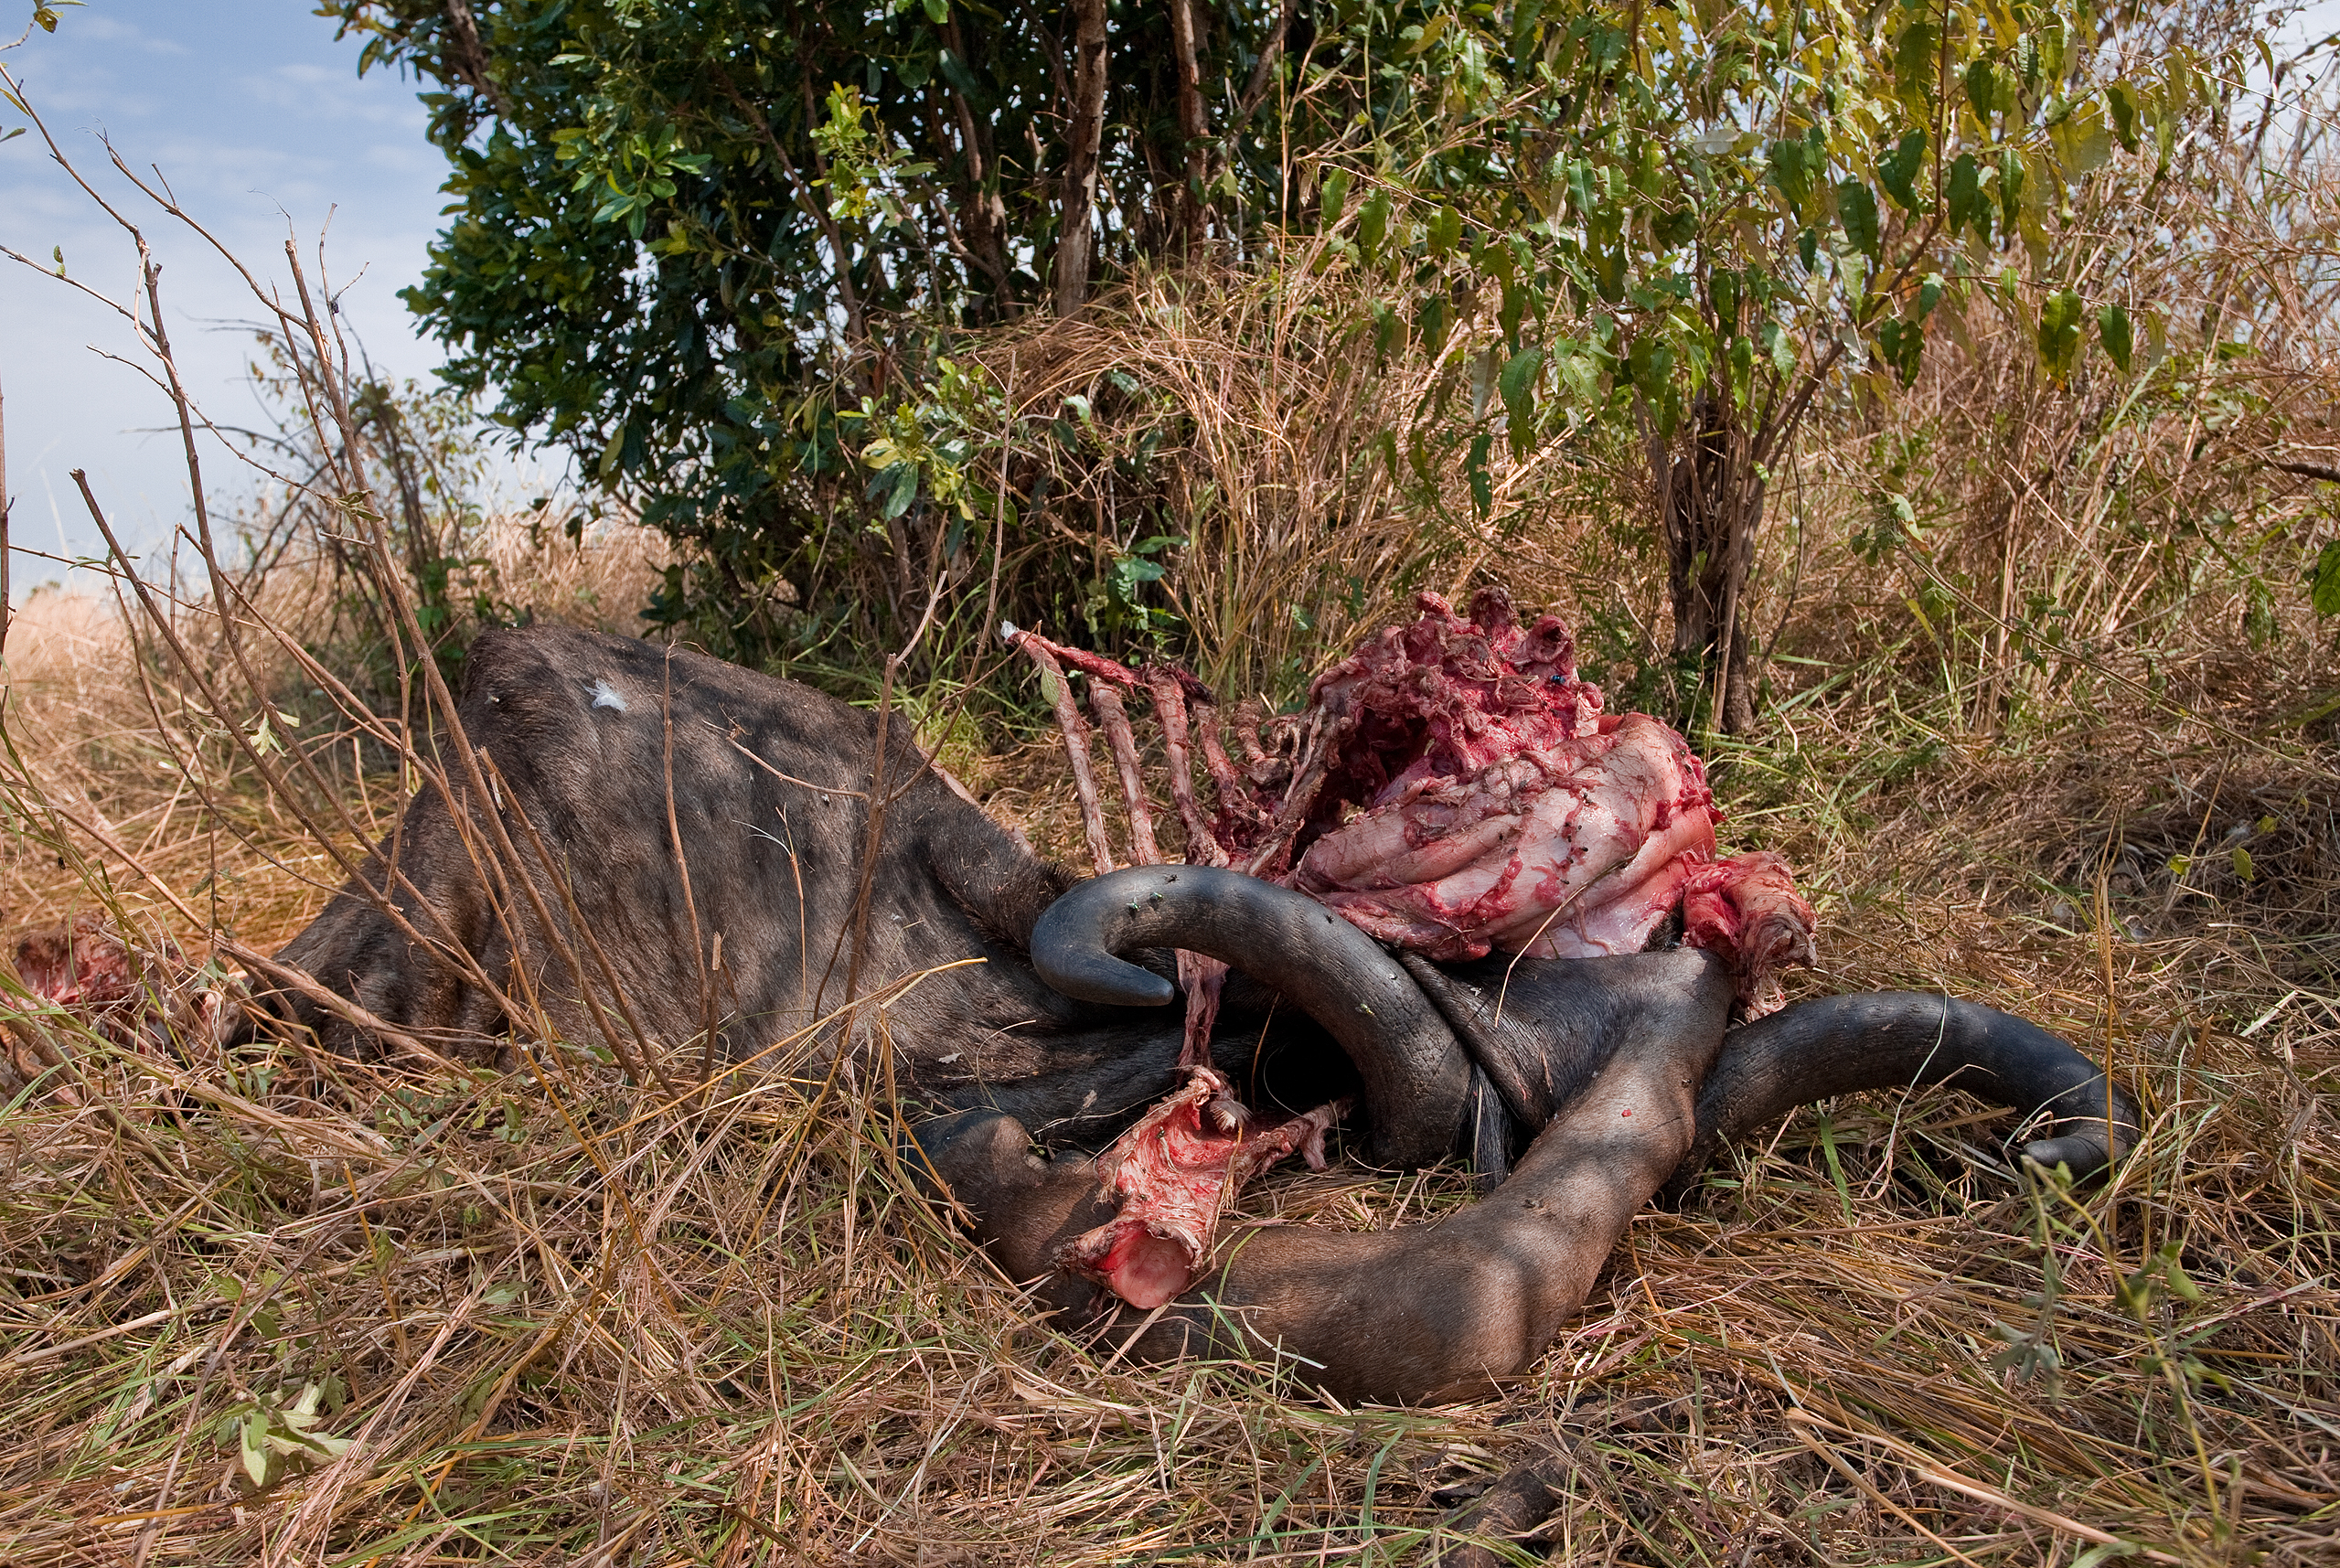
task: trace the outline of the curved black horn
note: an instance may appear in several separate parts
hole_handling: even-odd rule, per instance
[[[2026,1143],[2022,1152],[2046,1168],[2065,1163],[2076,1177],[2100,1170],[2134,1143],[2141,1122],[2135,1103],[2071,1044],[2023,1019],[1977,1004],[1922,993],[1890,992],[1808,1000],[1730,1031],[1698,1097],[1696,1141],[1662,1191],[1671,1201],[1685,1194],[1719,1146],[1811,1101],[1842,1093],[1948,1083],[2027,1115],[2048,1110],[2056,1115],[2059,1135]]]
[[[1194,865],[1127,868],[1077,884],[1051,905],[1033,929],[1030,950],[1042,978],[1068,996],[1093,1002],[1129,1006],[1165,1006],[1177,996],[1172,983],[1113,955],[1149,947],[1178,947],[1219,957],[1273,987],[1323,1025],[1348,1052],[1362,1076],[1372,1124],[1367,1157],[1377,1164],[1397,1167],[1431,1164],[1455,1150],[1471,1106],[1473,1067],[1450,1029],[1403,965],[1348,922],[1303,894],[1228,869]]]

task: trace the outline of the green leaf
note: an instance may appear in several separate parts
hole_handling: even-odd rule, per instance
[[[2132,91],[2125,83],[2114,82],[2106,89],[2106,98],[2115,133],[2123,149],[2132,154],[2139,150],[2140,141],[2136,133],[2137,101]]]
[[[1399,50],[1402,57],[1418,55],[1434,44],[1448,25],[1450,14],[1439,11],[1421,26],[1417,36],[1405,41]]]
[[[1877,162],[1878,181],[1906,211],[1916,212],[1919,204],[1914,183],[1925,162],[1928,147],[1927,133],[1921,129],[1912,129],[1905,133],[1895,147]]]
[[[2113,144],[2113,136],[2095,105],[2086,105],[2053,127],[2051,136],[2067,178],[2090,174],[2109,162]]]
[[[2063,81],[2067,59],[2067,36],[2064,22],[2051,13],[2044,17],[2031,40],[2036,51],[2039,69],[2043,79],[2050,84]]]
[[[1375,326],[1375,357],[1377,361],[1384,361],[1405,346],[1407,335],[1405,317],[1383,302],[1375,302],[1371,308],[1371,315]]]
[[[1523,320],[1532,302],[1531,291],[1524,283],[1507,278],[1503,283],[1498,314],[1498,326],[1507,341],[1515,341]]]
[[[1628,369],[1632,383],[1646,400],[1654,405],[1662,402],[1675,358],[1672,346],[1654,336],[1643,336],[1634,341],[1628,357]]]
[[[1434,288],[1423,296],[1416,312],[1416,329],[1423,342],[1434,357],[1442,352],[1453,325],[1453,308],[1451,300],[1444,288]]]
[[[2311,605],[2319,619],[2340,615],[2340,539],[2324,544],[2309,574]]]
[[[981,85],[962,59],[950,49],[938,51],[935,63],[937,69],[955,91],[968,101],[971,107],[985,101]]]
[[[1901,34],[1895,49],[1894,70],[1898,91],[1913,104],[1923,104],[1931,101],[1939,79],[1939,32],[1930,21],[1920,20],[1911,25]]]
[[[1736,332],[1738,318],[1739,291],[1737,273],[1727,270],[1716,270],[1711,275],[1708,284],[1708,293],[1714,314],[1721,332],[1727,336]]]
[[[1360,212],[1358,235],[1360,246],[1369,256],[1378,251],[1385,236],[1392,206],[1389,193],[1385,187],[1377,187],[1368,198]]]
[[[1800,212],[1809,196],[1814,166],[1808,144],[1800,139],[1782,139],[1770,144],[1767,151],[1768,176],[1792,209]]]
[[[1961,154],[1950,168],[1945,189],[1946,219],[1952,235],[1971,225],[1980,239],[1988,241],[1992,224],[1992,205],[1981,189],[1979,165],[1971,154]]]
[[[1874,194],[1865,183],[1856,179],[1847,178],[1836,187],[1838,215],[1848,239],[1855,248],[1875,261],[1881,260],[1882,240],[1877,205]]]
[[[1999,200],[2003,230],[2014,231],[2017,227],[2027,175],[2025,161],[2020,152],[2011,146],[2001,151],[1999,172]]]
[[[1320,203],[1320,232],[1331,232],[1342,215],[1351,183],[1351,176],[1345,168],[1335,168],[1324,178]]]
[[[1752,389],[1752,373],[1755,358],[1754,342],[1744,336],[1731,338],[1726,356],[1731,386],[1742,403]]]
[[[1924,331],[1917,322],[1888,319],[1879,326],[1879,344],[1882,359],[1894,369],[1904,387],[1913,383],[1918,368],[1924,344]]]
[[[936,26],[942,26],[947,22],[949,15],[948,0],[924,0],[924,10],[929,20]]]
[[[266,1487],[272,1461],[267,1444],[267,1418],[263,1413],[254,1413],[244,1420],[240,1426],[239,1438],[240,1458],[242,1468],[254,1488]]]
[[[1493,436],[1491,432],[1482,432],[1472,441],[1466,464],[1466,475],[1477,512],[1483,520],[1491,512],[1492,502],[1491,478],[1487,466],[1487,459],[1491,450]]]
[[[2130,372],[2133,346],[2132,324],[2124,308],[2117,304],[2108,304],[2099,313],[2099,325],[2101,343],[2107,355],[2123,374]]]
[[[1535,390],[1544,357],[1541,348],[1531,347],[1512,357],[1499,372],[1498,386],[1508,414],[1508,432],[1514,453],[1524,453],[1532,444]]]
[[[880,517],[884,520],[893,520],[906,512],[916,496],[919,487],[919,469],[912,464],[903,463],[883,469],[871,480],[867,497],[877,506]]]
[[[1798,356],[1793,339],[1776,321],[1767,321],[1763,325],[1762,336],[1774,369],[1783,382],[1794,377],[1798,362]]]
[[[2042,363],[2052,378],[2059,381],[2066,379],[2076,361],[2081,343],[2082,304],[2077,292],[2068,289],[2050,297],[2042,307],[2037,340]]]
[[[1430,254],[1435,258],[1443,258],[1454,250],[1459,242],[1462,226],[1460,215],[1453,208],[1441,204],[1434,210],[1426,226],[1426,241]]]
[[[1963,84],[1970,103],[1977,118],[1987,125],[1993,115],[1997,101],[1997,80],[1995,72],[1989,59],[1976,59],[1964,74]]]

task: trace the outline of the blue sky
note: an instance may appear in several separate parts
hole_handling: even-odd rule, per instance
[[[441,357],[437,346],[419,341],[396,292],[418,277],[438,222],[443,161],[427,142],[415,83],[379,69],[358,79],[357,40],[335,41],[335,24],[311,14],[314,0],[94,0],[62,13],[59,27],[0,55],[65,151],[102,194],[142,226],[162,263],[166,316],[182,368],[200,400],[222,424],[252,424],[260,411],[243,377],[252,337],[231,324],[256,318],[251,294],[200,240],[151,207],[108,165],[102,133],[134,169],[158,165],[187,208],[255,270],[283,275],[285,236],[297,236],[307,265],[326,226],[326,262],[344,293],[344,315],[380,368],[423,378]],[[70,556],[101,549],[69,474],[80,466],[124,538],[156,544],[187,514],[187,480],[179,443],[168,402],[137,373],[94,350],[137,357],[126,322],[59,283],[0,257],[0,395],[5,395],[8,485],[17,497],[10,532],[16,546]],[[124,299],[136,283],[135,252],[124,236],[58,168],[35,133],[0,144],[0,244],[45,261],[60,247],[71,275],[112,298]],[[221,452],[206,452],[206,489],[216,497],[250,488],[250,476]],[[61,569],[20,554],[13,564],[16,596]],[[0,0],[1,43],[23,25],[28,0]],[[0,132],[24,118],[0,104]]]

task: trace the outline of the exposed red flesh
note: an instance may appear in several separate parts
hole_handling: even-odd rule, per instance
[[[1780,967],[1811,961],[1813,917],[1778,856],[1744,857],[1715,866],[1715,804],[1701,763],[1680,735],[1649,715],[1606,715],[1599,688],[1577,678],[1569,633],[1550,615],[1521,627],[1502,594],[1483,591],[1464,620],[1437,595],[1422,594],[1416,621],[1383,631],[1315,683],[1308,722],[1316,727],[1290,764],[1296,788],[1313,788],[1299,818],[1301,856],[1292,880],[1377,938],[1449,962],[1501,951],[1552,958],[1636,952],[1695,889],[1692,944],[1715,950],[1731,963],[1742,998],[1758,1012],[1777,1004]]]
[[[133,1001],[140,994],[135,962],[126,945],[98,912],[84,912],[58,925],[24,933],[16,943],[15,958],[17,973],[28,991],[61,1006],[100,1008]]]
[[[128,942],[100,912],[90,910],[55,925],[21,933],[12,954],[17,976],[36,1003],[0,997],[0,1029],[5,1029],[7,1064],[18,1076],[30,1078],[72,1051],[74,1030],[54,1029],[43,1003],[63,1011],[73,1023],[120,1046],[161,1057],[199,1040],[216,1038],[216,1026],[226,1000],[221,991],[200,989],[200,977],[171,943],[150,948]]]
[[[1584,732],[1523,745],[1526,725],[1503,739],[1511,752],[1470,775],[1441,776],[1416,764],[1388,783],[1365,811],[1315,841],[1298,866],[1296,884],[1377,937],[1441,960],[1477,959],[1495,948],[1552,958],[1637,951],[1678,902],[1687,866],[1714,854],[1713,816],[1703,772],[1680,738],[1647,715],[1592,719]]]
[[[1073,1240],[1058,1256],[1058,1267],[1096,1281],[1130,1305],[1150,1310],[1183,1293],[1202,1267],[1219,1219],[1251,1176],[1296,1151],[1316,1170],[1325,1167],[1324,1135],[1346,1108],[1341,1101],[1255,1133],[1222,1127],[1209,1111],[1217,1101],[1233,1098],[1229,1084],[1213,1070],[1191,1069],[1187,1085],[1158,1104],[1097,1159],[1098,1173],[1108,1195],[1121,1200],[1115,1219]]]
[[[1689,867],[1713,857],[1715,811],[1701,763],[1676,733],[1647,715],[1606,716],[1599,688],[1576,677],[1572,637],[1554,616],[1520,626],[1506,598],[1482,592],[1465,620],[1436,595],[1421,595],[1415,622],[1385,629],[1316,682],[1311,702],[1339,726],[1323,783],[1306,812],[1310,836],[1294,881],[1376,937],[1448,961],[1478,958],[1495,949],[1555,958],[1636,951],[1676,905]]]
[[[1813,965],[1815,913],[1796,891],[1786,860],[1777,854],[1758,851],[1694,869],[1685,882],[1683,898],[1684,944],[1715,952],[1730,963],[1747,1018],[1760,1017],[1778,1009],[1785,1001],[1779,976],[1787,967]]]

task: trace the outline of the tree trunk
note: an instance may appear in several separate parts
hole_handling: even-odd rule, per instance
[[[1095,209],[1106,85],[1106,34],[1105,0],[1074,0],[1074,66],[1072,110],[1068,129],[1068,155],[1063,179],[1063,215],[1054,272],[1054,307],[1060,316],[1075,313],[1087,298],[1094,246]]]
[[[445,0],[443,10],[447,24],[443,38],[442,67],[444,73],[469,86],[484,97],[497,114],[508,120],[512,114],[512,102],[489,75],[487,57],[468,0]]]
[[[1303,0],[1286,0],[1263,44],[1250,78],[1229,122],[1232,130],[1238,131],[1248,124],[1274,82],[1276,68]]]
[[[1673,653],[1683,661],[1694,657],[1700,669],[1706,722],[1725,733],[1744,733],[1755,718],[1745,598],[1764,500],[1763,483],[1754,465],[1749,439],[1731,417],[1729,408],[1702,397],[1672,441],[1652,435],[1649,448],[1657,486],[1674,620]]]
[[[1190,251],[1202,237],[1206,216],[1202,189],[1206,180],[1209,124],[1201,89],[1195,0],[1169,0],[1176,65],[1178,113],[1183,149],[1183,178],[1178,210],[1179,242]]]
[[[996,188],[997,168],[988,121],[978,121],[962,92],[945,81],[965,154],[964,221],[968,244],[978,264],[990,279],[999,317],[1011,320],[1015,313],[1012,274],[1003,239],[1006,229],[1006,208]],[[956,11],[952,10],[943,27],[946,47],[973,69]]]

